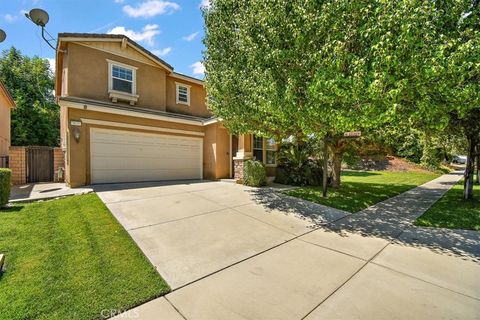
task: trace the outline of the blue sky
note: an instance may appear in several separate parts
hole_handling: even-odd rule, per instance
[[[47,0],[0,0],[0,26],[7,34],[7,38],[0,46],[0,51],[14,46],[27,55],[32,56],[36,55],[45,58],[53,59],[56,53],[41,40],[40,31],[34,24],[25,18],[24,13],[33,8],[42,8],[50,14],[50,20],[46,27],[49,33],[55,36],[60,32],[103,33],[120,33],[125,34],[173,66],[175,71],[199,78],[203,78],[202,52],[204,48],[202,40],[204,34],[202,17],[200,9],[200,5],[208,5],[208,0]]]

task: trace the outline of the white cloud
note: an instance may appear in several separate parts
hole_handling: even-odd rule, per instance
[[[134,7],[127,5],[123,7],[123,11],[129,16],[134,18],[141,17],[147,18],[163,14],[170,14],[180,9],[180,7],[177,3],[173,2],[157,0],[148,0]]]
[[[192,71],[194,75],[204,75],[205,73],[205,67],[202,62],[198,61],[199,62],[196,62],[191,65],[190,64],[190,68],[192,68]]]
[[[9,14],[5,14],[3,17],[6,22],[8,23],[12,23],[18,19],[18,16],[16,16]]]
[[[167,47],[162,49],[152,50],[151,52],[157,56],[160,57],[164,56],[168,54],[172,51],[172,49],[171,47]]]
[[[55,58],[44,58],[47,59],[49,63],[49,67],[51,71],[51,72],[55,74],[56,66],[56,62]]]
[[[123,0],[114,0],[115,3],[122,3],[125,1]]]
[[[143,27],[141,31],[139,32],[120,26],[115,27],[107,32],[109,34],[121,34],[125,35],[131,39],[140,42],[144,42],[152,47],[154,44],[154,37],[161,33],[157,24],[148,24]]]
[[[184,37],[183,36],[183,40],[188,41],[188,42],[192,41],[196,38],[199,33],[200,32],[195,32],[191,34]]]
[[[201,0],[201,2],[199,6],[201,8],[205,8],[207,9],[211,7],[211,3],[210,0]]]

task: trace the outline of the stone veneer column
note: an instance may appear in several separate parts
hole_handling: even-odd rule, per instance
[[[233,159],[234,163],[234,179],[238,182],[242,182],[243,178],[244,161],[252,159],[252,154],[251,149],[252,151],[251,140],[251,135],[239,135],[238,142],[238,151]]]

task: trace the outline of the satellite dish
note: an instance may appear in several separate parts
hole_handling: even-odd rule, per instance
[[[0,43],[4,41],[5,40],[7,36],[4,30],[0,29]]]
[[[25,14],[29,19],[37,25],[43,27],[45,27],[49,20],[49,16],[47,12],[43,10],[38,8],[34,8],[27,14]]]

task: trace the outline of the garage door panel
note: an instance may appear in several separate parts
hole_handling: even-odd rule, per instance
[[[133,157],[129,158],[119,159],[108,157],[101,157],[97,158],[97,162],[98,161],[95,165],[93,170],[120,170],[118,169],[127,170],[165,170],[173,165],[171,162],[176,160],[175,167],[170,169],[173,170],[176,168],[180,168],[183,170],[190,169],[194,169],[198,171],[198,159],[172,159],[144,158],[135,158]]]
[[[202,139],[155,134],[151,134],[117,130],[92,128],[90,136],[91,172],[92,183],[105,183],[188,179],[202,179]]]
[[[198,160],[198,156],[200,152],[199,148],[195,151],[196,150],[191,150],[185,151],[177,149],[173,147],[169,148],[154,150],[149,150],[134,148],[130,148],[127,146],[122,146],[119,148],[120,150],[113,149],[109,147],[102,147],[100,146],[96,148],[91,148],[91,152],[97,156],[95,157],[112,158],[121,157],[130,158],[153,159],[158,159],[159,154],[162,154],[162,159],[176,160],[177,159],[194,159]],[[127,155],[124,149],[129,149],[129,153]]]
[[[116,162],[131,162],[132,159],[142,160],[142,163],[131,163],[131,165],[159,164],[162,167],[169,164],[173,161],[184,163],[194,163],[197,167],[199,159],[198,153],[196,154],[192,154],[178,153],[179,150],[171,149],[167,151],[160,150],[163,155],[162,155],[161,159],[158,154],[146,154],[142,152],[138,153],[136,151],[132,154],[125,154],[125,150],[120,152],[111,153],[107,150],[96,151],[94,150],[90,151],[95,155],[95,159],[98,160],[108,161],[113,160]],[[177,152],[173,155],[172,152]],[[98,162],[101,164],[101,161]],[[139,155],[134,154],[136,153]]]
[[[157,178],[152,178],[152,175],[150,171],[140,170],[124,170],[120,173],[114,170],[101,170],[96,172],[92,172],[95,177],[96,181],[98,181],[94,183],[104,183],[133,182],[148,181],[171,180],[187,180],[192,179],[192,175],[198,174],[198,169],[193,169],[195,170],[189,169],[191,170],[186,170],[179,173],[178,172],[162,170],[164,171],[158,173],[161,174],[161,179]]]

